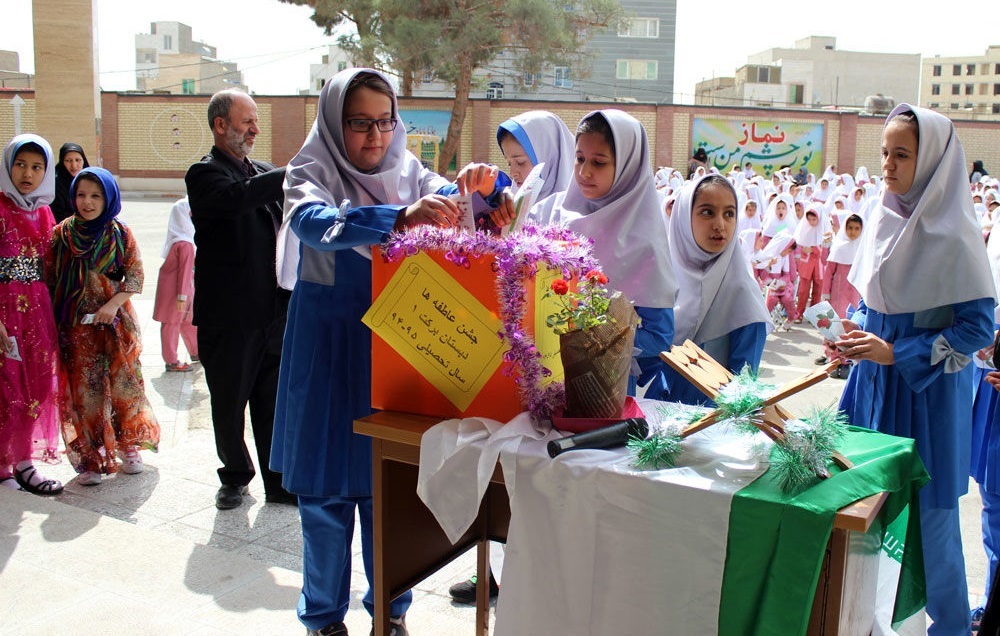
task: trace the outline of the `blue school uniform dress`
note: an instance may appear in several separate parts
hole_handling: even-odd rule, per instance
[[[995,573],[1000,562],[1000,392],[993,388],[985,379],[990,370],[976,367],[974,374],[974,398],[972,410],[972,430],[970,475],[978,484],[983,507],[981,524],[984,549],[988,563],[983,598],[988,598],[993,585]]]
[[[936,341],[942,336],[956,353],[969,356],[992,342],[994,299],[984,298],[923,312],[899,314],[883,314],[863,304],[851,319],[863,329],[893,344],[895,364],[879,365],[870,361],[860,361],[851,370],[840,404],[851,424],[913,439],[932,480],[920,492],[920,511],[929,611],[939,628],[928,633],[961,633],[968,620],[966,579],[959,521],[958,498],[967,492],[970,456],[974,369],[968,361],[962,366],[951,356],[932,363]]]

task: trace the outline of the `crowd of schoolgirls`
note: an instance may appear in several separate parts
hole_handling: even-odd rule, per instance
[[[841,403],[853,424],[913,438],[931,477],[919,503],[932,633],[967,633],[971,622],[958,522],[958,503],[972,473],[984,492],[984,541],[993,571],[1000,548],[1000,484],[993,465],[1000,461],[1000,408],[989,366],[997,301],[992,265],[1000,272],[1000,239],[986,251],[998,200],[997,183],[982,169],[970,182],[964,153],[950,120],[932,111],[900,104],[885,121],[880,175],[837,173],[832,166],[819,176],[789,169],[758,175],[751,164],[721,172],[702,163],[688,176],[670,168],[654,170],[643,124],[622,110],[608,109],[588,113],[572,131],[553,113],[533,110],[501,123],[496,135],[514,183],[491,165],[469,164],[452,184],[424,167],[408,149],[392,83],[376,70],[346,69],[324,85],[313,130],[286,170],[283,229],[288,259],[276,263],[279,281],[292,290],[282,355],[270,467],[283,475],[282,487],[298,496],[304,542],[303,590],[297,613],[311,634],[347,634],[344,618],[350,600],[351,544],[355,513],[361,518],[366,571],[371,578],[371,441],[353,433],[351,422],[370,413],[370,334],[359,319],[371,304],[370,249],[396,231],[423,224],[451,227],[459,215],[451,194],[478,193],[478,207],[496,229],[513,219],[512,196],[532,166],[544,163],[542,192],[529,214],[529,223],[563,225],[592,240],[611,286],[631,298],[642,321],[637,335],[638,385],[648,398],[696,403],[704,399],[658,359],[658,353],[689,338],[734,372],[758,368],[770,331],[802,322],[806,308],[827,299],[843,322],[845,335],[824,345],[823,357],[841,361],[848,376]],[[156,449],[160,432],[144,393],[136,318],[128,299],[142,288],[142,266],[133,234],[120,219],[121,196],[110,172],[88,166],[80,146],[65,145],[57,165],[47,142],[36,135],[19,135],[5,147],[0,178],[0,425],[0,486],[58,495],[63,485],[40,474],[33,460],[55,456],[58,432],[83,483],[97,483],[107,473],[142,471],[141,449]],[[198,359],[186,312],[193,289],[181,279],[175,286],[161,275],[160,285],[168,288],[164,357],[168,371],[189,368],[175,357],[178,337]],[[162,255],[186,272],[191,256],[190,213],[179,205]],[[406,634],[406,593],[392,604],[393,633]],[[58,226],[49,205],[62,199],[69,206]],[[973,425],[973,388],[981,388]]]

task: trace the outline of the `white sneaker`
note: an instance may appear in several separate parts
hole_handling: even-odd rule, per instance
[[[79,485],[91,486],[100,484],[102,480],[102,473],[91,471],[86,471],[79,474],[76,481]]]
[[[138,474],[143,472],[144,468],[143,461],[139,452],[136,448],[133,447],[128,450],[122,460],[121,471],[127,474]]]

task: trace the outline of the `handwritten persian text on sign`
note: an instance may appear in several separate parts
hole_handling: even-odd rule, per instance
[[[499,366],[504,345],[497,335],[502,325],[496,317],[427,255],[420,253],[404,261],[362,320],[459,409],[466,409]]]

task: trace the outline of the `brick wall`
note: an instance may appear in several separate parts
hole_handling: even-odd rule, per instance
[[[474,160],[504,165],[503,157],[495,142],[495,132],[500,122],[526,110],[543,108],[558,114],[573,131],[581,118],[596,108],[618,108],[630,112],[646,127],[654,166],[671,165],[684,172],[691,155],[691,131],[694,118],[775,120],[824,124],[823,164],[836,164],[838,172],[853,172],[863,164],[874,174],[879,172],[881,131],[885,119],[841,112],[757,109],[677,105],[473,100],[467,114],[459,147],[459,166]],[[208,96],[149,95],[102,93],[101,163],[120,177],[181,179],[188,166],[208,151],[213,139],[205,119]],[[253,157],[284,166],[299,149],[317,114],[317,96],[267,96],[257,98],[261,132],[256,141]],[[982,159],[988,169],[1000,175],[1000,122],[956,121],[956,129],[965,149],[969,166],[974,159]],[[21,108],[22,131],[35,131],[37,118],[33,92],[27,91],[0,92],[0,140],[9,139],[14,133],[13,96],[18,93],[25,101]],[[438,99],[400,98],[400,109],[451,111],[451,100]],[[56,149],[66,140],[50,140]]]

